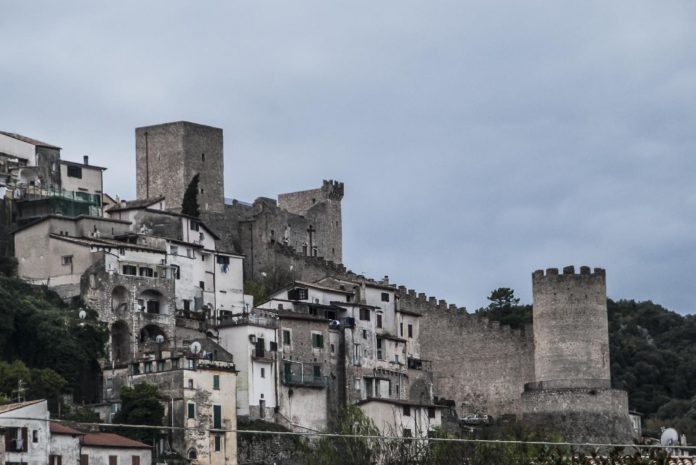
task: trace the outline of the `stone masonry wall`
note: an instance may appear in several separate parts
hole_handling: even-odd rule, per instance
[[[222,213],[224,209],[224,179],[223,134],[221,129],[187,122],[176,122],[138,128],[136,130],[136,144],[137,198],[142,199],[165,196],[170,209],[179,211],[185,191],[194,175],[200,173],[198,201],[201,210]]]
[[[609,387],[610,373],[605,271],[597,267],[592,273],[589,267],[580,267],[580,274],[575,274],[574,267],[570,266],[563,269],[563,274],[559,274],[557,268],[548,269],[545,273],[540,270],[533,273],[533,298],[535,353],[535,381],[540,382],[564,382],[567,387],[575,387],[577,382],[586,384],[585,380],[604,380],[604,384]]]
[[[530,328],[525,331],[513,330],[496,322],[490,322],[485,318],[469,315],[464,311],[425,300],[424,294],[419,298],[410,293],[401,299],[401,306],[410,310],[421,310],[423,315],[420,326],[421,357],[432,362],[434,395],[455,401],[457,413],[461,416],[476,413],[497,416],[504,414],[521,414],[520,397],[524,389],[524,384],[532,380],[534,376],[533,342]]]

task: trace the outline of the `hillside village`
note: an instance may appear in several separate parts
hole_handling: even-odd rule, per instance
[[[240,422],[263,421],[296,431],[325,431],[346,405],[357,405],[384,435],[427,437],[435,428],[457,428],[461,419],[516,418],[542,434],[559,433],[571,441],[630,443],[640,437],[640,420],[629,415],[626,392],[611,388],[607,318],[605,269],[582,266],[534,271],[531,277],[534,300],[534,325],[521,330],[499,325],[424,293],[391,282],[387,275],[377,280],[351,272],[343,262],[341,205],[346,190],[342,182],[326,180],[318,188],[246,202],[225,198],[223,130],[187,122],[176,122],[135,129],[137,199],[126,201],[104,192],[105,167],[91,165],[87,156],[76,162],[63,160],[60,147],[14,133],[0,132],[1,254],[16,257],[18,277],[29,283],[48,287],[67,301],[81,301],[108,327],[109,341],[89,399],[82,399],[108,424],[121,407],[121,389],[141,383],[155,384],[163,396],[165,424],[177,427],[152,450],[152,457],[179,456],[181,463],[237,464],[237,427]],[[46,406],[38,402],[13,407],[32,410],[45,421],[27,426],[1,422],[11,407],[0,407],[0,427],[5,426],[7,462],[62,463],[48,446],[58,435],[102,449],[119,440],[113,437],[89,438],[90,434],[49,423]],[[150,457],[128,453],[119,461],[146,464]],[[244,283],[267,290],[260,300]],[[193,195],[198,212],[183,208]],[[28,456],[27,445],[44,455]]]

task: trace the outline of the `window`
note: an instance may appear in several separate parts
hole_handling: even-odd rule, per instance
[[[428,418],[434,418],[436,417],[435,408],[431,407],[429,407],[428,410]]]
[[[360,308],[359,315],[359,319],[365,321],[370,321],[370,310],[366,308]]]
[[[132,365],[132,374],[135,375],[140,374],[139,364],[137,363],[136,363]]]
[[[109,463],[109,465],[118,465],[118,457],[114,455],[110,455],[108,459]]]
[[[140,465],[140,456],[134,455],[131,458],[131,465]]]
[[[283,345],[287,346],[291,345],[291,334],[290,330],[284,329],[283,332]]]
[[[215,435],[214,444],[214,451],[216,452],[220,452],[221,450],[221,435],[220,433],[216,433]]]
[[[71,165],[67,165],[67,176],[81,179],[82,177],[82,168],[78,166]]]
[[[34,443],[38,443],[39,441],[39,439],[38,430],[33,430],[32,433],[32,442]]]
[[[362,338],[366,340],[367,338],[368,340],[368,331],[365,329],[363,329],[362,332]]]
[[[314,348],[318,348],[320,349],[324,347],[324,339],[323,334],[316,333],[312,333],[312,347]]]
[[[89,456],[85,454],[81,454],[80,457],[80,465],[89,465]]]
[[[157,301],[147,301],[147,313],[152,314],[159,314],[160,312],[160,303]]]
[[[403,322],[401,322],[399,326],[400,326],[400,336],[402,336],[402,338],[404,334],[403,327]]]
[[[220,264],[225,265],[229,265],[230,263],[230,257],[226,256],[218,255],[217,258],[217,263]]]
[[[201,159],[204,163],[205,159],[205,153],[202,153],[201,155]]]
[[[145,362],[144,365],[144,372],[147,373],[151,373],[152,371],[152,362]]]
[[[221,429],[222,427],[221,410],[221,406],[219,405],[214,405],[213,408],[213,428],[216,429]]]
[[[376,326],[377,328],[381,328],[383,327],[382,320],[382,314],[379,314],[379,312],[376,316]]]
[[[157,363],[157,370],[158,372],[165,371],[165,361],[163,360],[158,360]]]
[[[195,221],[191,221],[190,224],[190,229],[194,231],[199,231],[200,229],[200,225],[199,223]]]
[[[67,256],[62,256],[61,261],[62,261],[62,265],[65,266],[72,265],[73,261],[73,256],[71,255],[65,255]]]
[[[356,391],[360,391],[361,389],[361,378],[355,378],[354,381],[354,388]]]
[[[408,324],[408,338],[412,338],[413,336],[413,326],[412,324]]]
[[[214,375],[213,378],[213,389],[216,390],[220,390],[220,379],[219,375]]]
[[[190,311],[191,307],[191,300],[185,299],[183,301],[183,306],[185,311]]]
[[[265,378],[265,369],[263,366],[260,370],[260,376],[261,378]]]
[[[179,280],[181,275],[180,268],[178,265],[172,265],[172,269],[175,279]]]
[[[123,265],[123,274],[126,275],[130,275],[134,276],[137,275],[137,269],[135,266],[131,265]]]
[[[195,359],[187,358],[187,368],[190,369],[195,369],[196,364],[195,363]]]
[[[60,455],[55,455],[51,454],[49,457],[49,465],[62,465],[62,456]]]
[[[187,418],[191,419],[195,419],[195,404],[193,403],[188,403],[187,406]]]
[[[384,292],[382,293],[381,294],[381,301],[384,302],[389,302],[390,300],[390,298],[389,293]]]
[[[273,351],[274,352],[278,350],[278,346],[277,342],[273,341],[270,341],[269,344],[269,351]]]
[[[195,254],[193,250],[191,248],[187,248],[187,257],[190,258],[194,258]]]
[[[358,344],[354,344],[353,357],[353,364],[359,367],[360,363],[360,345]]]
[[[379,360],[383,360],[383,349],[382,351],[383,342],[381,338],[377,338],[377,359]]]
[[[199,285],[200,289],[205,290],[205,283],[203,281],[199,281]]]
[[[313,368],[313,375],[315,379],[320,378],[321,378],[321,366],[319,365],[315,365]]]
[[[172,369],[177,369],[180,367],[179,362],[179,358],[175,358],[171,359],[171,365]]]
[[[332,342],[332,344],[330,344],[330,350],[333,355],[335,352],[335,346]]]
[[[141,267],[139,270],[139,274],[140,276],[149,277],[153,277],[154,273],[153,269],[148,267]]]
[[[105,380],[105,387],[108,388],[112,388],[113,386],[113,378],[109,377],[108,376]]]
[[[403,431],[403,437],[409,438],[412,437],[412,433],[411,429],[405,428]]]
[[[171,255],[178,255],[178,246],[172,245],[170,247],[170,251]]]
[[[188,382],[188,388],[190,389],[194,389],[194,383],[193,379],[189,379]]]
[[[410,406],[406,405],[404,405],[403,408],[403,415],[405,416],[409,416],[411,415],[411,411]]]

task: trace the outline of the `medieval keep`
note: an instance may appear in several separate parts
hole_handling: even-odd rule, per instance
[[[19,278],[54,289],[63,299],[81,298],[110,329],[108,355],[102,362],[89,403],[107,423],[120,408],[119,389],[145,381],[159,386],[169,425],[199,429],[175,430],[160,442],[157,453],[210,464],[237,463],[236,422],[262,419],[300,432],[326,429],[344,405],[358,405],[384,434],[426,436],[433,428],[445,425],[444,417],[512,415],[543,432],[561,432],[567,440],[627,443],[633,441],[626,392],[611,389],[607,323],[605,270],[582,267],[535,271],[532,276],[534,326],[515,331],[417,291],[390,282],[388,277],[376,280],[352,272],[343,264],[341,203],[344,196],[344,183],[328,180],[316,188],[247,202],[225,198],[223,130],[185,121],[138,128],[135,132],[137,199],[126,202],[103,193],[104,167],[61,160],[61,148],[13,133],[0,132],[0,185],[3,189],[1,251],[17,258]],[[270,293],[257,303],[244,287],[246,282],[263,284]],[[200,215],[183,211],[182,203],[194,186]]]

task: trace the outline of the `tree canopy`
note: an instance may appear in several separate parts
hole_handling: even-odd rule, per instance
[[[132,387],[124,386],[121,390],[121,409],[114,417],[114,423],[136,425],[163,426],[164,408],[160,400],[160,393],[155,385],[144,383],[140,383]],[[157,429],[147,429],[125,428],[120,432],[130,437],[150,444],[161,435]]]
[[[198,200],[199,184],[199,174],[194,175],[186,189],[182,202],[182,213],[189,216],[198,217],[200,216],[200,212]]]

